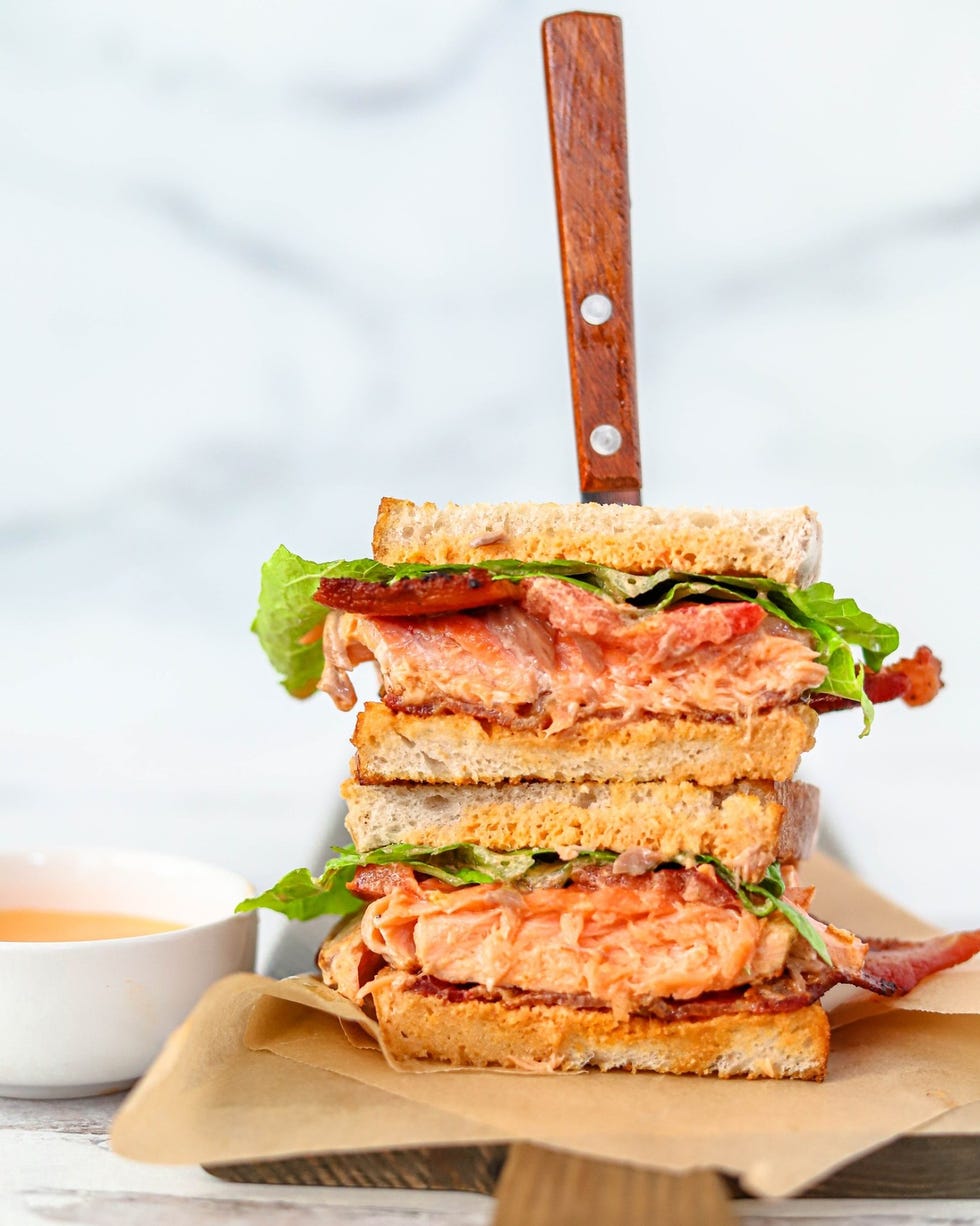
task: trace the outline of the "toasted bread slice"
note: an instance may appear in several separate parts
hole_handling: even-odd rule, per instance
[[[756,880],[772,861],[796,862],[810,855],[817,830],[819,790],[803,783],[752,782],[715,790],[688,783],[641,782],[485,784],[464,786],[423,784],[363,785],[349,779],[340,790],[349,807],[346,826],[359,853],[398,842],[433,847],[463,841],[502,851],[528,847],[554,848],[579,847],[620,851],[634,847],[650,848],[666,861],[684,853],[711,854]]]
[[[616,780],[681,782],[687,779],[707,787],[723,787],[742,779],[791,780],[802,754],[812,746],[818,717],[806,704],[775,708],[747,719],[727,722],[679,717],[649,718],[623,723],[596,718],[585,720],[562,732],[550,734],[536,729],[514,729],[465,715],[420,716],[393,712],[382,703],[368,703],[359,715],[352,741],[357,751],[351,770],[358,782],[368,784],[399,782],[470,783],[534,780],[575,782]]]
[[[702,574],[757,575],[795,586],[811,584],[818,576],[822,535],[817,517],[808,507],[766,511],[744,510],[670,509],[604,504],[486,504],[437,506],[384,498],[380,505],[373,538],[374,558],[385,563],[478,563],[491,559],[511,558],[528,561],[567,559],[595,563],[642,575],[666,568]]]
[[[733,1013],[697,1021],[663,1021],[650,1017],[632,1016],[618,1021],[610,1011],[578,1009],[562,1005],[508,1005],[492,1001],[451,1001],[411,990],[410,977],[382,972],[371,989],[385,1047],[393,1060],[426,1060],[458,1067],[515,1068],[531,1071],[566,1071],[589,1067],[717,1076],[723,1078],[823,1080],[829,1051],[829,1021],[819,1002],[794,1011],[758,1015]]]

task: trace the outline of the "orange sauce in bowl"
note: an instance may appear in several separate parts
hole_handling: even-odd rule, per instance
[[[0,942],[46,942],[89,941],[133,937],[179,930],[187,925],[146,917],[123,914],[29,909],[0,909]]]

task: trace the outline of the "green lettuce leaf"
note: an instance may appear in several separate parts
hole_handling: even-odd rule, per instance
[[[236,912],[265,908],[302,921],[330,914],[341,916],[355,913],[364,905],[346,889],[358,867],[373,864],[403,864],[422,875],[434,877],[453,886],[493,883],[557,888],[568,882],[573,869],[615,861],[617,854],[606,850],[584,851],[564,861],[554,851],[542,848],[497,852],[466,842],[435,847],[409,844],[390,845],[360,854],[351,846],[333,849],[337,853],[317,879],[306,869],[293,870],[267,892],[238,904]],[[778,862],[772,862],[760,882],[742,882],[720,861],[711,855],[699,854],[687,861],[712,865],[720,878],[736,893],[743,907],[761,919],[779,910],[829,966],[831,962],[823,937],[806,914],[783,897],[786,888]],[[675,860],[658,867],[676,865]]]
[[[523,849],[510,852],[495,852],[474,844],[458,843],[436,847],[406,844],[394,844],[359,854],[352,845],[333,849],[337,854],[325,867],[320,877],[314,878],[306,868],[292,871],[268,891],[238,904],[237,912],[264,908],[279,912],[292,919],[305,920],[328,914],[345,915],[359,910],[364,904],[345,889],[359,867],[374,864],[403,864],[422,875],[434,877],[454,886],[475,884],[531,882],[558,886],[568,880],[573,868],[615,860],[615,853],[603,851],[584,852],[571,860],[563,861],[548,849]]]
[[[757,917],[767,917],[775,910],[780,911],[826,964],[833,965],[828,950],[821,934],[806,913],[784,898],[785,885],[778,862],[771,863],[762,879],[755,883],[740,882],[732,872],[713,856],[703,855],[697,857],[699,862],[712,864],[720,878],[736,892],[743,906]]]
[[[324,875],[315,879],[307,868],[296,869],[286,874],[277,884],[258,896],[242,901],[236,908],[236,912],[245,912],[262,908],[278,912],[292,919],[306,921],[325,915],[341,916],[353,914],[362,909],[363,903],[346,889],[347,882],[352,879],[354,868],[348,873],[341,869],[331,872],[332,861]]]
[[[251,628],[258,638],[270,661],[282,677],[281,683],[293,697],[304,698],[314,693],[324,665],[322,644],[317,631],[324,621],[324,610],[312,600],[324,570],[324,566],[306,561],[280,545],[262,568],[258,610]]]
[[[864,711],[864,736],[870,728],[874,710],[863,689],[863,667],[855,664],[851,648],[860,648],[864,667],[878,672],[885,658],[897,649],[900,639],[895,627],[862,610],[852,598],[838,597],[829,582],[798,589],[763,578],[694,575],[667,569],[648,576],[632,575],[606,567],[574,561],[526,562],[507,559],[480,562],[493,578],[555,577],[644,610],[664,610],[682,601],[744,601],[757,604],[773,616],[815,635],[820,661],[829,671],[817,690],[859,703]],[[317,564],[302,560],[281,546],[263,567],[259,610],[252,628],[290,693],[303,698],[314,691],[322,666],[322,649],[315,633],[325,613],[312,598],[322,578],[348,578],[387,584],[437,571],[458,573],[469,568],[464,565],[384,564],[368,559]]]

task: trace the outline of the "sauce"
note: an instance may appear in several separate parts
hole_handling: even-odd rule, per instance
[[[103,940],[147,935],[179,930],[187,925],[141,916],[110,913],[26,909],[0,909],[0,942],[51,942]]]

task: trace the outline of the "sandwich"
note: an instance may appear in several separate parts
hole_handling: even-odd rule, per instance
[[[670,511],[603,504],[436,506],[382,501],[370,559],[315,565],[280,548],[265,566],[255,630],[288,691],[301,698],[322,689],[345,711],[358,701],[350,675],[361,663],[375,662],[381,694],[357,716],[351,777],[342,787],[351,839],[317,877],[298,869],[244,907],[267,906],[298,919],[335,913],[342,921],[317,958],[325,984],[375,1017],[390,1056],[442,1064],[548,1070],[628,1068],[703,1075],[821,1079],[826,1071],[830,1028],[820,997],[842,981],[890,996],[980,950],[980,931],[915,943],[867,940],[817,917],[799,869],[814,845],[818,805],[817,790],[792,778],[823,710],[858,707],[866,734],[879,701],[928,702],[941,686],[939,661],[925,648],[889,666],[898,632],[818,580],[821,529],[809,509],[769,512]]]

